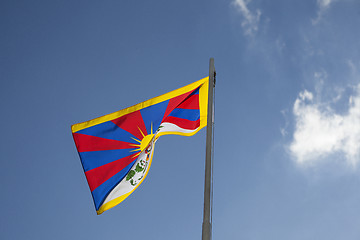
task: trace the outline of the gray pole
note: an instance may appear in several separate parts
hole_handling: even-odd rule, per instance
[[[212,143],[213,121],[213,103],[214,81],[215,74],[214,59],[210,57],[209,70],[209,83],[208,106],[208,117],[207,122],[206,145],[206,149],[205,172],[204,197],[204,211],[203,215],[202,236],[202,240],[212,240],[212,225],[211,214],[212,214],[211,210],[212,200],[212,168],[211,170],[212,164]]]

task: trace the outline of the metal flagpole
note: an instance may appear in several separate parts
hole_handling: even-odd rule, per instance
[[[212,240],[212,216],[211,218],[212,212],[212,178],[212,144],[213,122],[213,100],[215,80],[215,73],[216,75],[214,64],[214,58],[210,58],[209,69],[209,83],[208,106],[208,117],[207,122],[206,145],[206,149],[205,172],[204,197],[204,211],[203,215],[202,236],[202,240]]]

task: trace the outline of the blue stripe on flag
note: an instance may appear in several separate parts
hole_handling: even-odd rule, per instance
[[[154,134],[160,125],[166,110],[169,100],[162,102],[145,108],[140,110],[141,114],[147,130],[147,134],[151,134],[151,123],[153,126],[153,132]]]
[[[118,127],[117,125],[110,121],[108,121],[103,123],[81,130],[76,133],[79,133],[94,136],[103,138],[107,139],[111,139],[125,142],[129,142],[131,143],[138,144],[139,143],[131,138],[136,138],[132,134]]]
[[[106,181],[94,190],[92,193],[96,209],[98,211],[100,207],[104,201],[107,196],[113,189],[127,174],[136,161],[136,159],[132,162],[122,170]]]
[[[177,117],[178,118],[187,119],[191,121],[195,121],[199,119],[200,117],[200,113],[199,109],[184,109],[176,108],[171,112],[169,116]]]
[[[134,149],[117,149],[115,150],[94,151],[87,152],[83,152],[79,153],[83,167],[85,172],[90,170],[101,166],[119,159],[129,156],[135,152],[130,151]]]

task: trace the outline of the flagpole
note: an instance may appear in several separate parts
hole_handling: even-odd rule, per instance
[[[204,211],[203,215],[202,236],[202,240],[211,240],[212,238],[212,178],[212,144],[213,122],[213,100],[215,80],[215,73],[214,58],[210,58],[209,67],[209,82],[208,105],[208,117],[207,122],[206,145],[206,150],[205,169],[205,173],[204,196]]]

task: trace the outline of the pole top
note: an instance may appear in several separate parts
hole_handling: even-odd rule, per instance
[[[208,80],[211,80],[212,77],[213,79],[213,83],[215,87],[216,81],[216,72],[214,63],[214,59],[212,56],[209,61],[209,77],[211,79]]]

